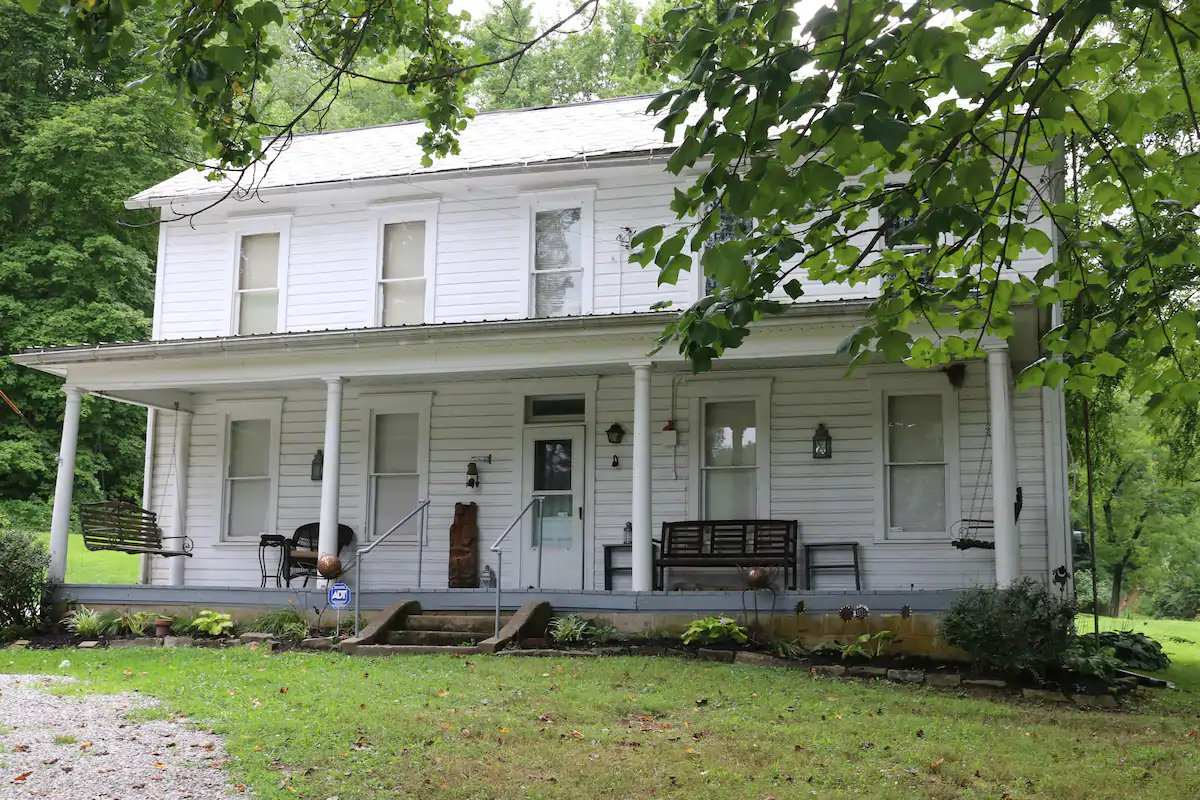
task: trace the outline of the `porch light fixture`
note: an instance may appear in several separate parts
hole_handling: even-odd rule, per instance
[[[817,427],[812,438],[812,454],[814,459],[830,459],[832,456],[832,438],[830,432],[822,422]]]
[[[477,463],[474,461],[469,461],[466,470],[466,488],[479,488],[479,472]]]
[[[311,480],[315,482],[320,482],[323,478],[323,460],[324,462],[323,450],[319,449],[313,457],[311,464]]]
[[[614,422],[606,431],[606,435],[609,443],[615,445],[620,445],[625,434],[625,431],[619,422]]]

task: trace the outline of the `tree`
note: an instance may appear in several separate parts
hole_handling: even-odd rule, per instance
[[[123,212],[122,199],[179,169],[172,152],[188,152],[179,117],[163,100],[122,90],[136,76],[129,59],[112,58],[102,70],[88,67],[67,37],[63,16],[48,6],[34,15],[10,5],[0,6],[0,321],[0,352],[14,352],[29,346],[62,345],[145,338],[149,331],[157,232],[153,227],[130,227],[129,223],[152,223],[154,217]],[[0,401],[0,500],[46,497],[53,486],[63,403],[58,380],[17,366],[0,359],[0,387],[14,407]],[[89,398],[81,418],[78,475],[81,496],[139,496],[143,459],[145,415],[143,410]]]

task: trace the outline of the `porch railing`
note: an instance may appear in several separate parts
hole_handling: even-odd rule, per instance
[[[424,542],[426,537],[427,517],[426,510],[430,503],[429,498],[420,501],[414,509],[382,535],[365,547],[356,550],[354,599],[355,603],[355,637],[360,633],[360,618],[359,613],[362,588],[361,575],[362,558],[396,531],[418,514],[421,514],[421,523],[418,535],[418,555],[417,588],[421,588]]]
[[[531,498],[504,532],[489,548],[491,552],[497,554],[496,574],[495,619],[495,636],[499,637],[501,614],[501,597],[503,556],[500,550],[500,545],[510,533],[514,530],[535,503],[538,507],[534,520],[540,520],[543,499],[540,495]],[[540,589],[541,557],[541,544],[540,537],[538,537],[538,553],[539,557],[538,584]]]

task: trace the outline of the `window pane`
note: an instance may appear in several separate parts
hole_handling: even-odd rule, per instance
[[[238,334],[246,335],[272,333],[276,332],[278,315],[277,298],[277,292],[273,291],[249,292],[239,294],[240,301]]]
[[[704,485],[703,490],[705,519],[711,520],[732,519],[757,519],[757,469],[713,469],[704,471]]]
[[[946,461],[943,440],[942,399],[941,395],[906,395],[888,397],[888,411],[889,463],[933,462],[940,463]]]
[[[424,311],[425,281],[421,279],[382,284],[382,295],[383,305],[382,322],[383,326],[416,325],[424,322]]]
[[[375,473],[414,473],[418,471],[419,427],[419,414],[380,414],[375,417]]]
[[[890,527],[892,531],[937,532],[946,530],[945,466],[889,466],[889,489]]]
[[[267,515],[269,500],[270,478],[246,479],[229,481],[229,506],[227,536],[235,537],[246,536],[257,536],[267,531]]]
[[[230,449],[229,477],[260,477],[269,476],[269,456],[271,440],[271,420],[236,420],[229,423]]]
[[[543,440],[534,442],[534,491],[568,491],[572,489],[572,440]]]
[[[571,549],[574,544],[577,527],[575,521],[575,505],[573,494],[547,496],[543,500],[540,518],[535,519],[533,542],[536,546],[539,540],[544,542],[546,549]]]
[[[389,224],[385,225],[382,278],[387,279],[424,277],[425,247],[425,223],[421,221]]]
[[[382,536],[394,525],[414,510],[418,502],[419,477],[415,475],[407,476],[381,476],[373,478],[373,498],[374,502],[372,536]],[[388,541],[399,540],[418,541],[422,515],[418,514],[390,537]]]
[[[581,397],[535,397],[527,397],[527,419],[576,417],[581,418],[585,415],[585,399]]]
[[[705,439],[706,443],[705,466],[756,466],[756,417],[754,401],[708,402],[705,407]]]
[[[534,316],[540,318],[581,314],[581,272],[554,272],[556,273],[534,274]]]
[[[537,212],[535,216],[535,270],[576,269],[581,268],[581,208],[570,208]]]
[[[267,289],[276,287],[278,274],[280,237],[278,233],[242,236],[239,272],[239,289]]]

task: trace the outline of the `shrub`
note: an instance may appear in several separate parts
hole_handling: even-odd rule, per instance
[[[0,529],[0,629],[35,629],[41,620],[49,587],[47,574],[49,557],[46,546],[32,534]]]
[[[240,628],[245,631],[266,633],[276,636],[290,638],[304,638],[308,636],[309,627],[307,619],[304,613],[292,605],[263,615],[251,620]],[[353,618],[349,622],[351,630],[353,629]]]
[[[966,591],[956,599],[941,625],[941,636],[948,643],[965,651],[972,660],[992,670],[1006,674],[1032,673],[1040,677],[1063,668],[1067,653],[1073,643],[1075,608],[1072,602],[1059,599],[1040,583],[1026,577],[1006,588],[982,588]]]
[[[158,618],[157,614],[150,612],[134,612],[127,610],[119,614],[119,625],[120,631],[127,632],[135,637],[144,637],[149,633],[154,620]]]
[[[68,615],[65,620],[65,625],[69,631],[86,639],[93,639],[98,638],[103,634],[104,622],[104,615],[97,611],[80,606]]]
[[[793,640],[786,637],[774,636],[767,642],[766,647],[773,655],[783,659],[798,659],[803,655],[804,651],[802,647]]]
[[[1111,650],[1116,659],[1125,667],[1129,669],[1151,671],[1159,671],[1167,669],[1170,664],[1170,660],[1163,650],[1160,643],[1141,632],[1125,631],[1104,631],[1099,634],[1100,648]],[[1078,638],[1094,642],[1094,635],[1089,634]]]
[[[1097,647],[1092,636],[1079,637],[1065,655],[1063,667],[1070,672],[1079,675],[1109,681],[1116,677],[1116,670],[1122,666],[1122,662],[1116,657],[1112,648],[1103,646]]]
[[[594,627],[592,621],[575,614],[557,618],[550,623],[548,630],[551,637],[555,642],[582,642],[587,638],[590,630]]]
[[[234,624],[229,614],[203,610],[192,623],[192,628],[203,633],[213,636],[220,636],[232,631]]]
[[[195,631],[194,623],[195,621],[195,616],[188,613],[182,614],[173,614],[168,617],[171,621],[171,633],[175,636],[186,636]]]
[[[618,631],[616,627],[596,625],[593,623],[586,633],[586,637],[598,644],[602,645],[624,641],[629,637]]]
[[[682,640],[686,645],[727,643],[744,644],[749,640],[747,629],[737,624],[735,620],[729,617],[722,616],[697,619],[691,623],[682,635]]]
[[[1200,616],[1200,582],[1188,575],[1177,575],[1166,581],[1147,598],[1150,614],[1156,618],[1179,619],[1195,619]]]

